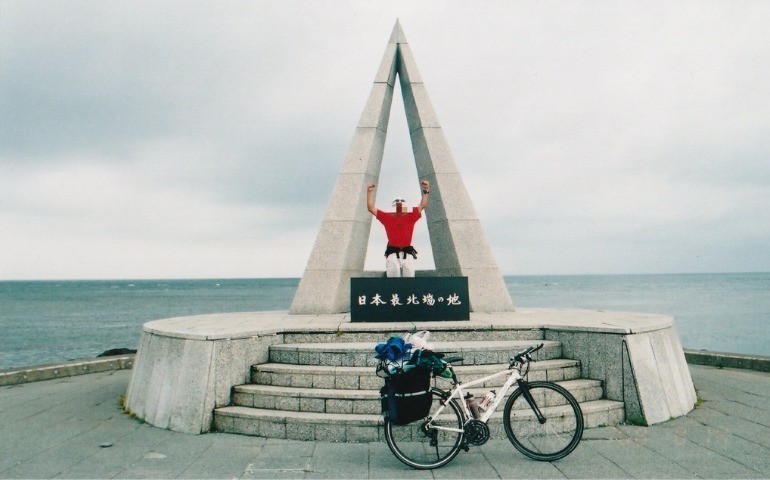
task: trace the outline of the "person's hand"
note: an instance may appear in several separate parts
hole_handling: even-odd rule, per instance
[[[367,190],[368,192],[372,192],[375,188],[375,184],[373,183],[372,183],[368,185]]]
[[[422,191],[427,193],[430,189],[430,185],[428,181],[426,180],[422,180],[420,183]]]

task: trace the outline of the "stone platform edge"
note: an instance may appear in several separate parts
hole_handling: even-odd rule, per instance
[[[688,364],[710,366],[720,368],[733,368],[751,370],[761,372],[770,372],[770,356],[731,353],[727,352],[719,352],[703,350],[684,349],[685,358]]]
[[[136,354],[123,355],[76,360],[61,363],[40,365],[10,369],[0,370],[0,386],[7,386],[56,379],[101,372],[132,369]]]

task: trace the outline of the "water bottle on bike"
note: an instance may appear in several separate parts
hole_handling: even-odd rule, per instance
[[[479,402],[478,407],[481,411],[486,411],[491,405],[494,400],[495,396],[495,390],[491,390],[484,396],[481,402]]]
[[[469,408],[474,419],[480,418],[479,406],[474,396],[469,392],[465,395],[465,400],[468,407]]]

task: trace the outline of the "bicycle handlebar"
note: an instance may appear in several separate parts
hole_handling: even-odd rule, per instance
[[[532,360],[531,354],[539,350],[544,347],[544,343],[530,346],[514,355],[514,357],[510,358],[510,363],[509,368],[513,366],[516,363],[524,364]],[[448,368],[452,367],[452,363],[463,361],[463,357],[457,356],[450,356],[444,357],[444,355],[440,353],[441,360]],[[454,377],[454,373],[452,369],[453,375]]]
[[[542,342],[541,344],[528,347],[515,355],[514,357],[510,359],[512,365],[515,363],[525,363],[532,360],[531,354],[543,348],[544,344]]]

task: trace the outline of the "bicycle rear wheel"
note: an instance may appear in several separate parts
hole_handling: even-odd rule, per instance
[[[526,382],[510,396],[505,406],[503,418],[506,434],[516,449],[528,457],[540,461],[552,461],[560,459],[572,452],[581,440],[584,426],[582,411],[577,401],[571,393],[559,385],[549,382]],[[524,388],[530,393],[533,405],[527,400]],[[539,420],[535,410],[540,410],[543,418]]]
[[[463,436],[463,417],[459,407],[454,401],[450,401],[437,419],[432,420],[434,424],[459,429],[459,432],[442,430],[427,427],[429,417],[404,425],[396,425],[385,418],[384,432],[388,446],[394,455],[402,462],[416,469],[431,469],[441,467],[450,461],[459,453]],[[447,394],[435,388],[432,392],[433,400],[429,415],[434,414]]]

